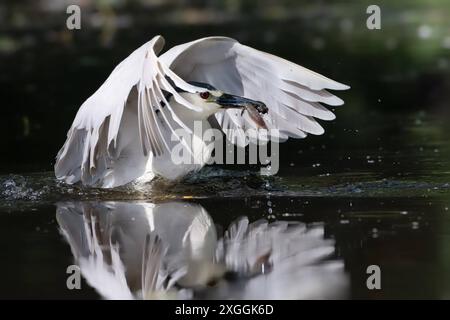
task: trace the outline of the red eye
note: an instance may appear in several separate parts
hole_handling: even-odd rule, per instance
[[[205,99],[209,98],[210,94],[209,92],[202,92],[201,91],[200,96],[202,99]]]

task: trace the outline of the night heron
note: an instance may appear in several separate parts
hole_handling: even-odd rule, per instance
[[[170,201],[162,203],[138,202],[58,202],[56,218],[62,233],[69,244],[77,265],[88,283],[106,299],[202,299],[307,299],[340,298],[346,295],[348,281],[342,260],[330,259],[334,254],[336,245],[332,239],[324,239],[324,225],[307,226],[303,223],[284,221],[269,222],[263,219],[252,222],[244,216],[231,223],[222,235],[207,211],[200,204]]]
[[[158,57],[164,45],[163,37],[157,36],[136,50],[116,67],[102,86],[82,104],[67,135],[67,139],[57,156],[55,167],[56,178],[70,184],[80,181],[85,185],[104,187],[116,187],[138,179],[149,180],[157,176],[171,180],[175,180],[203,167],[211,157],[211,148],[194,129],[195,122],[201,122],[203,130],[219,127],[225,134],[227,139],[239,146],[244,147],[250,142],[246,129],[265,130],[282,142],[290,137],[303,138],[308,134],[321,134],[325,131],[314,119],[334,120],[334,114],[319,103],[336,106],[344,103],[325,89],[344,90],[349,87],[276,56],[243,45],[233,39],[222,37],[208,37],[176,46]],[[172,150],[182,142],[194,160],[192,164],[174,164]],[[180,136],[192,138],[192,143],[188,144]]]

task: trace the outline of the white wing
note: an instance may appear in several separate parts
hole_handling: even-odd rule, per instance
[[[144,174],[149,155],[158,156],[168,151],[167,138],[173,129],[166,117],[172,117],[174,121],[186,130],[190,131],[176,115],[163,94],[163,90],[173,95],[175,101],[194,111],[200,111],[198,107],[188,102],[175,90],[166,78],[170,78],[176,86],[190,92],[195,92],[199,89],[186,83],[161,62],[157,56],[164,44],[164,38],[157,36],[136,50],[116,67],[102,86],[89,98],[81,106],[68,133],[66,142],[58,153],[55,166],[56,177],[69,183],[74,183],[80,180],[86,185],[93,185],[105,187],[114,187],[131,181]],[[157,109],[161,111],[160,116],[156,116]]]
[[[314,119],[331,120],[335,118],[334,114],[319,103],[335,106],[343,104],[342,100],[328,92],[326,89],[345,90],[349,87],[281,58],[243,45],[233,39],[221,37],[209,37],[190,42],[173,48],[161,56],[161,60],[186,81],[195,81],[208,83],[225,92],[264,102],[270,110],[264,117],[268,129],[277,129],[281,132],[278,137],[284,140],[290,137],[302,138],[309,134],[321,134],[325,131]],[[227,129],[239,129],[256,128],[255,124],[249,117],[247,111],[242,114],[240,110],[229,109],[216,114],[217,121],[227,134]],[[248,138],[238,130],[232,130],[232,134],[227,138],[243,147],[248,143]]]
[[[82,274],[87,280],[103,297],[113,299],[129,299],[140,297],[145,299],[178,298],[186,298],[191,294],[189,289],[179,290],[174,287],[176,283],[186,286],[194,287],[198,284],[204,285],[208,279],[216,277],[221,270],[213,262],[217,237],[215,226],[210,216],[202,206],[196,204],[179,202],[168,202],[156,204],[145,202],[59,202],[57,206],[56,218],[62,233],[70,246],[76,262],[80,266]]]
[[[299,222],[280,221],[269,223],[264,219],[250,223],[247,217],[243,217],[232,223],[226,232],[223,238],[219,240],[216,253],[218,261],[226,264],[227,270],[237,272],[241,277],[241,281],[229,282],[227,287],[220,289],[220,287],[211,289],[209,299],[340,299],[345,297],[348,288],[348,279],[344,271],[343,261],[328,259],[335,253],[335,245],[333,240],[324,238],[324,230],[322,225],[315,225],[310,228]]]

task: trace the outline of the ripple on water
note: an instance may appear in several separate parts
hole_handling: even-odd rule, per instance
[[[32,202],[52,203],[57,201],[72,200],[151,200],[155,201],[162,200],[194,198],[229,197],[237,198],[268,195],[282,197],[338,197],[342,196],[361,197],[431,196],[450,192],[450,184],[431,182],[389,179],[369,179],[365,181],[350,183],[345,181],[351,181],[351,177],[340,176],[337,180],[334,176],[327,179],[310,177],[305,180],[301,178],[294,180],[278,176],[266,177],[250,171],[227,170],[207,167],[199,172],[188,177],[182,182],[169,183],[158,179],[146,184],[139,184],[131,183],[122,187],[111,189],[87,188],[80,185],[68,185],[55,179],[52,172],[37,173],[22,175],[12,175],[0,176],[0,202],[7,203]]]

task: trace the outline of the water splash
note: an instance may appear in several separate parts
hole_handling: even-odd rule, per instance
[[[36,201],[40,200],[47,194],[49,190],[49,186],[41,186],[37,189],[32,186],[27,178],[23,176],[17,175],[13,175],[8,177],[7,177],[0,180],[0,200],[12,201],[21,200]]]
[[[356,181],[352,175],[336,175],[298,178],[294,180],[289,177],[271,176],[262,176],[257,173],[250,171],[227,170],[207,167],[179,182],[169,182],[157,179],[149,183],[142,184],[132,183],[122,187],[111,189],[88,188],[81,185],[68,185],[55,179],[52,172],[35,173],[24,175],[12,175],[0,176],[0,205],[16,206],[26,203],[51,203],[68,200],[155,200],[164,200],[194,198],[234,197],[238,198],[254,196],[258,197],[334,197],[338,196],[359,197],[378,197],[407,196],[428,197],[450,193],[450,182],[435,182],[417,181],[405,179],[381,179],[370,176],[365,177],[365,181]]]

